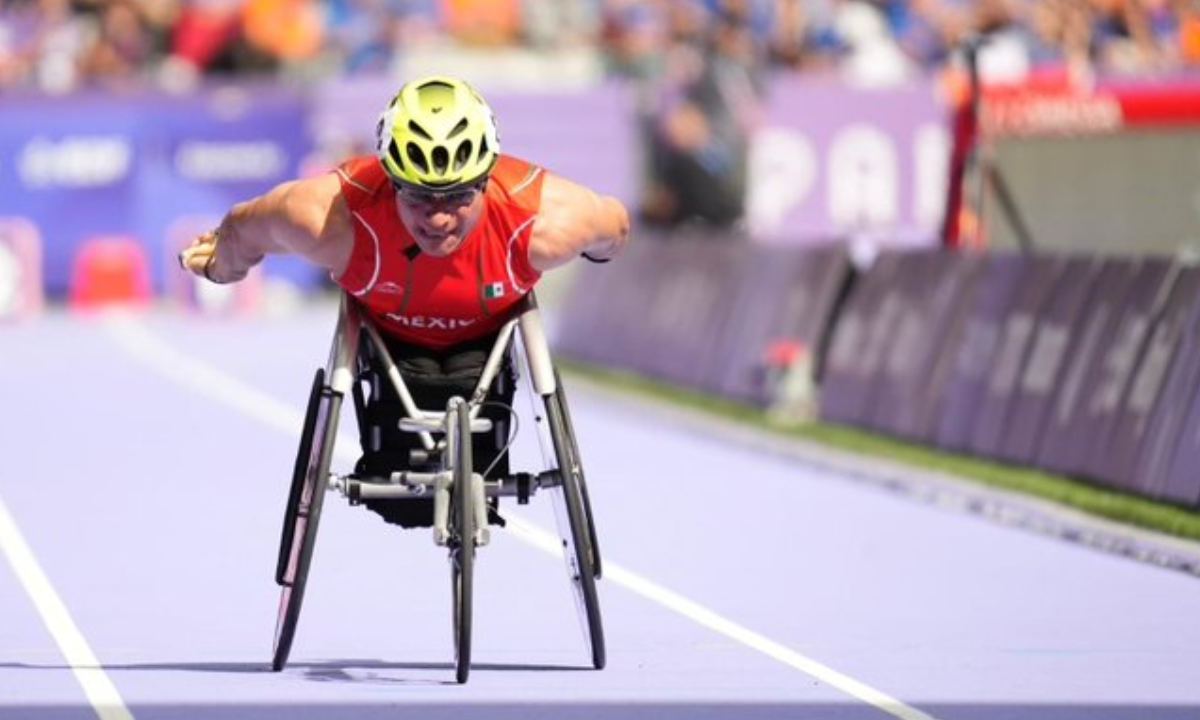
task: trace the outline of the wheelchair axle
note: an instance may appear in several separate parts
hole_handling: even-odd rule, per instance
[[[436,472],[401,471],[392,473],[388,478],[331,474],[327,489],[332,492],[337,492],[346,497],[351,505],[360,505],[364,500],[422,498],[432,496],[434,503],[434,543],[439,546],[447,546],[453,541],[449,526],[450,486],[452,481],[452,471]],[[538,489],[561,486],[561,474],[556,469],[535,474],[517,473],[501,479],[485,481],[478,473],[473,474],[472,481],[476,514],[475,544],[479,546],[488,545],[490,534],[487,522],[486,498],[495,497],[516,496],[519,504],[525,504]]]
[[[351,505],[357,505],[368,499],[396,499],[429,497],[436,488],[440,478],[446,478],[441,482],[449,482],[450,472],[422,472],[404,471],[392,473],[389,477],[374,477],[351,474],[343,475],[331,474],[327,490],[339,493],[348,499]],[[525,504],[539,489],[562,486],[561,477],[557,470],[549,470],[537,474],[515,473],[505,478],[483,481],[484,497],[518,497],[518,504]]]

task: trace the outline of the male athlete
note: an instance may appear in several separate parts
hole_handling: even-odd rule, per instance
[[[468,83],[449,77],[430,77],[405,84],[377,123],[377,155],[353,158],[325,176],[283,183],[261,196],[234,206],[217,229],[199,236],[179,257],[183,267],[215,283],[236,282],[269,253],[295,253],[328,270],[332,278],[358,301],[384,337],[419,407],[441,409],[452,394],[470,394],[496,334],[544,272],[580,256],[604,263],[619,253],[628,241],[630,219],[622,203],[500,152],[492,110]],[[409,449],[417,447],[416,437],[399,431],[400,402],[368,351],[372,396],[358,403],[363,454],[356,471],[383,475],[408,465]],[[497,422],[496,436],[474,438],[475,462],[497,477],[507,473],[507,418],[513,390],[511,368],[497,378],[483,413]],[[428,502],[384,500],[367,503],[388,521],[407,526],[429,524]]]

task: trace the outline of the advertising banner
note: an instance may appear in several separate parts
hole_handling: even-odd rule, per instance
[[[940,421],[940,410],[954,375],[958,359],[958,350],[963,340],[988,261],[985,255],[958,251],[947,253],[953,260],[944,279],[945,285],[939,291],[936,303],[940,307],[943,291],[948,305],[940,312],[935,308],[930,311],[938,315],[937,326],[930,328],[929,366],[927,375],[914,390],[913,402],[899,417],[896,432],[910,439],[933,443]]]
[[[1021,463],[1032,463],[1049,412],[1066,374],[1067,361],[1075,351],[1081,337],[1083,324],[1080,317],[1090,297],[1102,264],[1099,259],[1081,257],[1069,259],[1046,307],[1039,315],[1028,357],[1011,401],[1003,440],[996,454],[1003,460]]]
[[[878,257],[868,271],[857,277],[844,306],[838,317],[824,365],[825,369],[821,390],[820,417],[829,422],[852,425],[861,423],[869,399],[870,385],[882,359],[882,344],[886,341],[893,312],[888,309],[888,300],[896,292],[895,285],[901,252],[885,252]]]
[[[638,317],[643,342],[637,354],[641,359],[638,369],[651,375],[679,384],[703,390],[715,390],[710,381],[719,374],[727,359],[721,331],[734,306],[729,299],[743,292],[754,294],[760,307],[769,306],[771,299],[752,285],[742,284],[746,277],[745,268],[751,257],[744,247],[727,244],[715,244],[689,239],[679,239],[661,244],[657,249],[653,267],[657,274],[651,285],[655,290]]]
[[[32,219],[43,237],[47,292],[58,296],[65,293],[74,256],[85,238],[106,235],[134,236],[145,244],[148,258],[162,258],[167,228],[180,216],[202,214],[222,216],[230,206],[295,176],[308,149],[304,102],[297,94],[272,86],[215,88],[184,96],[141,92],[122,95],[87,93],[62,97],[10,94],[0,117],[0,215],[19,214]],[[163,267],[156,261],[151,269],[155,287],[161,287]]]
[[[1159,497],[1166,500],[1200,510],[1200,472],[1196,472],[1200,465],[1200,387],[1198,385],[1190,399],[1190,409],[1171,462],[1168,474]]]
[[[1052,471],[1065,474],[1074,472],[1084,463],[1084,454],[1091,445],[1084,390],[1092,386],[1103,354],[1110,344],[1121,314],[1121,310],[1131,290],[1140,265],[1135,261],[1126,259],[1107,259],[1097,275],[1094,289],[1074,331],[1078,338],[1067,359],[1061,382],[1042,433],[1037,454],[1037,465]]]
[[[748,280],[747,268],[754,260],[752,246],[714,243],[702,237],[650,238],[630,246],[630,250],[613,266],[580,273],[569,295],[558,335],[558,348],[566,355],[580,360],[628,369],[684,386],[717,393],[720,379],[727,373],[732,357],[732,341],[726,334],[739,325],[732,317],[739,306],[732,299],[749,296],[748,302],[763,313],[773,299]],[[783,291],[773,286],[767,291]]]
[[[1006,316],[1000,324],[1000,336],[980,404],[977,408],[970,443],[971,451],[988,457],[997,455],[1004,434],[1009,407],[1031,347],[1038,319],[1050,295],[1061,276],[1066,264],[1062,257],[1035,257],[1030,259],[1029,265]]]
[[[661,249],[657,242],[633,242],[617,263],[594,267],[585,267],[577,274],[563,309],[564,319],[558,323],[557,342],[559,350],[565,355],[582,361],[634,370],[642,368],[646,341],[642,319],[657,290],[657,281],[663,270],[660,265]]]
[[[882,419],[890,415],[895,401],[897,377],[911,372],[910,366],[915,362],[914,340],[920,329],[919,308],[923,305],[930,283],[920,280],[930,274],[936,261],[936,252],[914,251],[898,254],[895,276],[881,312],[891,318],[886,328],[880,328],[885,334],[875,341],[879,360],[866,388],[867,396],[860,422],[864,428],[881,429]]]
[[[747,217],[754,233],[786,242],[865,233],[885,239],[889,245],[934,244],[945,209],[950,143],[946,108],[940,103],[934,82],[923,81],[898,89],[856,89],[828,79],[790,76],[777,78],[769,87],[761,123],[751,142]]]
[[[1193,267],[1179,270],[1169,297],[1154,321],[1152,329],[1147,337],[1125,398],[1115,417],[1112,429],[1103,446],[1101,461],[1094,466],[1098,478],[1105,482],[1149,495],[1159,479],[1134,472],[1143,443],[1149,441],[1148,432],[1152,416],[1158,414],[1160,405],[1171,405],[1179,401],[1162,398],[1162,394],[1200,290],[1200,271]],[[1161,425],[1156,430],[1164,436],[1176,429]],[[1193,357],[1183,361],[1195,365],[1199,358]]]
[[[1115,439],[1116,427],[1128,397],[1129,389],[1156,316],[1164,308],[1177,275],[1178,267],[1165,259],[1142,260],[1129,294],[1120,309],[1120,315],[1109,345],[1102,350],[1091,383],[1085,384],[1082,396],[1084,407],[1080,440],[1085,445],[1081,452],[1083,463],[1074,469],[1077,474],[1113,482],[1108,470],[1106,446]]]
[[[1186,444],[1185,425],[1194,406],[1200,399],[1197,394],[1200,390],[1200,298],[1195,298],[1167,376],[1159,395],[1159,400],[1150,418],[1133,476],[1142,480],[1138,486],[1151,497],[1176,500],[1167,494],[1166,487],[1170,478],[1172,460],[1178,447]]]
[[[837,299],[851,269],[843,245],[831,244],[811,248],[754,246],[739,290],[731,302],[732,310],[721,333],[723,362],[718,375],[710,381],[713,390],[725,396],[759,405],[766,405],[774,398],[767,363],[768,349],[789,342],[813,358],[822,356],[821,345]]]
[[[961,451],[968,449],[974,424],[983,399],[1001,338],[1002,325],[1030,267],[1030,258],[1013,254],[995,254],[987,258],[962,333],[953,349],[953,365],[946,383],[939,411],[934,440],[938,446],[948,450]]]
[[[963,275],[960,271],[962,256],[938,250],[906,254],[900,276],[902,305],[895,333],[881,372],[874,385],[870,426],[881,431],[912,438],[921,398],[927,391],[926,382],[934,364],[942,337],[959,301]]]

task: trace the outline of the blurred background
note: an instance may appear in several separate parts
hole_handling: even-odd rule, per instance
[[[186,312],[251,315],[330,290],[329,280],[300,263],[272,257],[250,280],[233,288],[205,287],[175,270],[175,253],[237,202],[290,178],[325,172],[347,157],[370,151],[376,117],[402,82],[430,72],[460,75],[479,86],[496,110],[503,149],[625,201],[637,219],[630,256],[606,268],[575,268],[549,281],[562,356],[635,372],[762,408],[797,421],[820,417],[960,451],[1038,465],[1191,507],[1200,506],[1200,481],[1184,475],[1197,447],[1197,279],[1190,263],[1200,243],[1200,1],[1181,0],[0,0],[0,317],[19,322],[55,308],[168,301]],[[1056,457],[1055,431],[1071,437],[1072,457]],[[1094,461],[1096,448],[1119,448],[1120,458]]]

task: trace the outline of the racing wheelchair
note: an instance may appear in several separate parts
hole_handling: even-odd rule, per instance
[[[311,388],[284,516],[275,579],[281,590],[275,633],[272,669],[279,672],[286,665],[299,618],[325,494],[336,491],[355,506],[377,500],[432,501],[433,543],[449,550],[456,680],[465,684],[469,675],[471,656],[473,570],[478,548],[489,544],[489,507],[501,497],[515,497],[521,505],[542,489],[553,496],[567,568],[594,668],[602,669],[607,661],[596,583],[601,576],[601,559],[582,466],[562,383],[550,355],[536,301],[531,292],[517,314],[500,328],[472,393],[450,397],[444,409],[419,409],[382,336],[352,298],[343,294],[336,328],[326,368],[317,369]],[[535,418],[546,423],[552,447],[552,466],[537,473],[519,472],[488,478],[473,465],[472,436],[492,431],[493,421],[480,415],[490,388],[506,358],[512,363],[514,355],[522,356],[534,394],[541,400]],[[398,395],[404,415],[399,421],[401,432],[416,434],[420,446],[410,451],[411,467],[384,474],[334,474],[330,471],[342,401],[349,393],[361,412],[361,385],[369,376],[378,379],[381,373],[365,373],[368,354]]]

